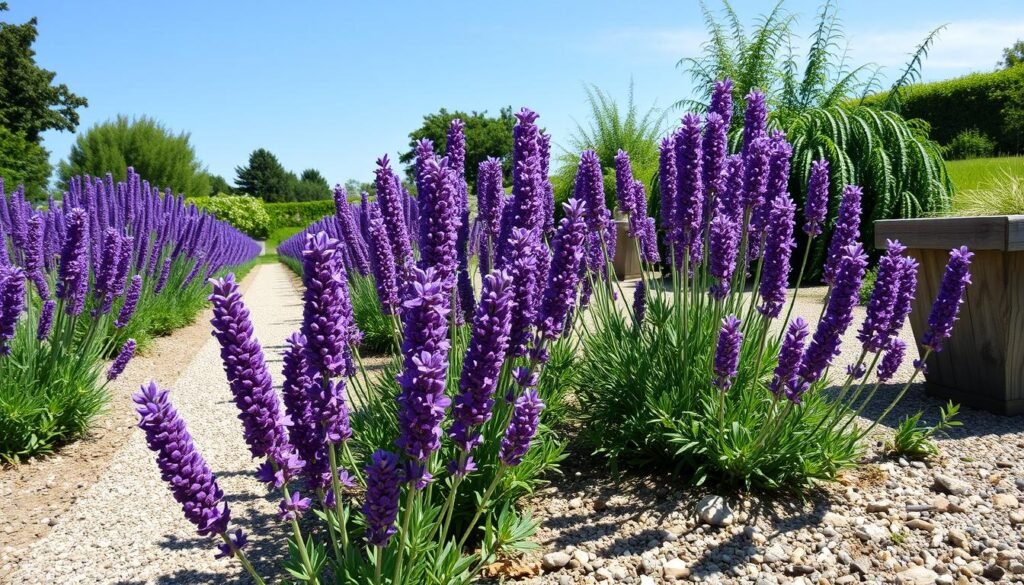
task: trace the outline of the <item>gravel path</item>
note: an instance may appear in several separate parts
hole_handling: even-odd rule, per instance
[[[198,537],[160,478],[153,454],[147,449],[142,432],[137,430],[114,456],[101,480],[89,487],[46,537],[35,544],[10,581],[19,584],[73,584],[246,583],[236,562],[214,559],[215,544],[211,539]],[[218,343],[209,336],[178,380],[157,380],[162,386],[170,387],[172,400],[187,423],[198,448],[214,470],[230,504],[234,521],[250,534],[249,555],[257,565],[266,565],[276,552],[261,548],[271,542],[268,533],[280,529],[275,513],[277,503],[253,477],[254,465],[243,441],[240,423],[221,367]],[[263,343],[272,374],[279,382],[280,354],[285,338],[298,327],[302,309],[293,276],[282,263],[260,265],[245,296],[259,338]],[[261,567],[263,575],[273,574],[273,567]]]

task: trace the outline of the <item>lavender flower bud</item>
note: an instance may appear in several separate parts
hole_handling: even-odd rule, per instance
[[[396,266],[403,267],[413,259],[412,249],[409,234],[406,225],[403,197],[397,179],[389,165],[388,157],[386,155],[377,160],[378,167],[375,171],[375,185],[377,193],[377,199],[387,232]]]
[[[611,215],[606,204],[603,187],[603,177],[599,159],[594,151],[588,150],[581,154],[574,185],[574,198],[583,202],[586,210],[586,218],[588,237],[587,264],[592,272],[603,272],[605,268],[605,254],[614,251],[614,238],[608,235],[608,224],[614,225],[611,220]]]
[[[398,308],[399,297],[395,262],[385,224],[377,205],[369,205],[368,213],[369,223],[370,259],[376,288],[382,311],[386,315],[394,314]]]
[[[831,286],[835,286],[837,278],[838,265],[841,261],[845,250],[848,246],[855,244],[860,235],[859,227],[860,223],[862,188],[852,185],[847,185],[844,189],[836,223],[832,233],[832,237],[823,271],[825,282]]]
[[[819,322],[812,339],[804,354],[800,369],[800,375],[804,382],[809,385],[820,379],[824,371],[831,363],[832,359],[840,353],[841,338],[853,320],[853,310],[858,302],[860,287],[867,264],[867,259],[860,244],[854,244],[843,249],[836,273],[835,282],[822,318]]]
[[[894,308],[891,314],[891,318],[885,329],[887,336],[892,337],[898,336],[903,325],[912,308],[912,303],[916,295],[918,262],[914,259],[909,257],[902,257],[901,261],[898,291]]]
[[[65,312],[72,316],[80,314],[84,308],[89,284],[89,217],[85,209],[75,208],[68,213],[66,234],[62,249],[58,278],[57,297],[65,301]]]
[[[732,98],[733,84],[731,79],[726,78],[715,82],[711,96],[708,111],[719,115],[725,123],[726,131],[730,125],[733,114],[733,102]]]
[[[637,329],[641,327],[643,323],[646,311],[646,287],[645,282],[642,278],[637,284],[634,290],[633,306],[634,322]]]
[[[957,319],[960,306],[963,300],[967,287],[971,282],[970,265],[971,259],[974,255],[965,245],[957,249],[951,250],[949,260],[946,266],[939,290],[928,319],[929,327],[922,339],[923,346],[937,352],[942,351],[942,342],[951,336],[954,323]]]
[[[892,338],[882,358],[877,371],[878,381],[885,382],[892,378],[902,363],[905,353],[906,345],[900,338]]]
[[[614,159],[615,167],[616,193],[618,208],[621,213],[625,215],[631,215],[639,212],[635,205],[635,200],[632,193],[632,188],[633,176],[629,156],[626,151],[619,149]]]
[[[767,121],[767,106],[765,94],[756,90],[751,92],[746,96],[747,106],[744,119],[742,153],[745,159],[754,141],[766,135]]]
[[[249,447],[253,457],[262,458],[276,453],[288,444],[277,398],[266,366],[262,349],[254,333],[248,310],[244,304],[233,274],[229,274],[224,278],[211,280],[213,291],[209,298],[213,305],[213,333],[221,345],[221,356],[227,379],[239,412],[238,418],[243,422],[244,438]]]
[[[502,168],[500,159],[490,157],[479,164],[478,181],[477,188],[479,217],[484,226],[484,231],[492,240],[498,236],[500,229],[500,223],[504,201]]]
[[[297,520],[306,511],[311,507],[311,499],[302,497],[298,491],[295,491],[290,494],[290,498],[283,500],[279,506],[279,517],[284,521]]]
[[[774,371],[774,376],[769,385],[769,390],[778,398],[786,391],[787,397],[798,399],[800,392],[794,392],[799,366],[804,352],[805,341],[809,333],[807,323],[801,318],[797,317],[790,324],[779,351],[777,366]]]
[[[792,251],[796,244],[793,238],[795,219],[795,205],[787,193],[783,192],[774,199],[768,221],[759,291],[763,303],[757,308],[761,314],[769,318],[778,318],[786,299],[786,288],[791,267],[790,263]]]
[[[509,354],[519,357],[526,354],[531,335],[532,327],[535,322],[537,313],[537,303],[540,296],[537,278],[537,252],[541,246],[537,231],[514,228],[509,243],[510,254],[508,271],[512,279],[514,290],[514,302],[517,309],[513,312]]]
[[[49,337],[53,324],[54,314],[56,305],[56,301],[50,299],[43,302],[37,328],[37,340],[41,341],[45,340]]]
[[[314,370],[330,376],[353,375],[355,371],[354,361],[352,357],[349,335],[355,319],[351,315],[351,302],[348,296],[346,279],[337,261],[336,251],[337,241],[329,237],[323,231],[308,235],[303,253],[303,283],[305,287],[303,298],[304,305],[301,332],[306,339],[307,360]]]
[[[736,221],[725,214],[719,212],[710,223],[709,242],[709,274],[715,281],[711,286],[709,291],[712,297],[718,300],[724,299],[730,292],[731,282],[736,266],[736,259],[739,240],[739,227]]]
[[[455,397],[452,411],[453,423],[448,432],[459,449],[469,452],[481,439],[474,429],[487,422],[491,417],[494,404],[494,396],[508,347],[511,320],[513,287],[511,277],[504,271],[496,271],[484,277],[480,301],[476,306],[469,346],[466,353],[459,381],[459,394]]]
[[[519,464],[529,449],[530,444],[538,429],[540,421],[540,414],[545,406],[534,389],[529,388],[516,400],[511,420],[508,426],[501,444],[499,458],[504,465],[515,466]]]
[[[705,214],[713,207],[715,197],[723,190],[725,163],[728,154],[727,143],[727,132],[728,122],[715,112],[709,112],[706,117],[702,146],[703,159],[702,163],[703,181],[706,191]]]
[[[397,531],[395,524],[398,515],[401,485],[405,479],[397,455],[383,450],[378,450],[372,455],[370,464],[366,466],[365,471],[367,484],[365,501],[362,508],[366,523],[366,536],[368,543],[382,548],[387,546],[390,539]]]
[[[579,280],[580,266],[583,256],[586,225],[583,218],[584,210],[582,202],[572,199],[564,205],[565,215],[554,238],[552,263],[547,275],[547,285],[545,289],[537,323],[540,335],[546,340],[555,340],[561,335],[564,329],[569,308],[575,299]]]
[[[132,278],[126,293],[124,302],[115,322],[115,327],[120,329],[127,325],[134,314],[141,295],[142,279],[141,275],[136,274]]]
[[[893,314],[897,307],[903,267],[902,254],[906,248],[897,241],[889,240],[886,255],[879,261],[875,283],[867,308],[867,314],[858,335],[866,350],[872,352],[878,352],[887,346],[890,338],[895,332],[890,329],[890,325],[893,321]]]
[[[364,245],[356,225],[351,206],[347,203],[347,193],[344,188],[339,185],[334,188],[334,198],[337,222],[348,253],[352,256],[357,272],[362,275],[368,274],[370,270],[370,265]]]
[[[743,191],[740,200],[741,208],[749,210],[754,210],[763,204],[765,195],[767,191],[768,179],[770,171],[770,160],[771,144],[768,138],[763,137],[754,140],[750,147],[744,155],[743,160],[744,173],[743,178]]]
[[[740,349],[744,335],[740,329],[741,321],[734,315],[729,315],[723,319],[716,347],[713,368],[715,377],[712,383],[723,392],[730,388],[738,371]]]
[[[11,351],[9,343],[15,336],[18,321],[25,308],[25,272],[20,268],[5,266],[0,266],[0,354],[9,355]],[[0,245],[5,245],[1,240]]]
[[[449,302],[438,273],[432,268],[425,270],[415,268],[412,272],[410,295],[404,303],[405,335],[403,345],[404,367],[397,379],[402,390],[397,399],[400,434],[396,444],[410,458],[420,463],[408,479],[418,484],[425,478],[422,464],[440,447],[441,425],[450,402],[445,393],[445,385],[450,345],[448,338],[448,326]]]
[[[671,227],[674,215],[673,206],[676,197],[677,169],[675,155],[675,146],[676,134],[661,139],[659,150],[659,180],[660,202],[660,224],[662,228],[667,230]]]
[[[44,217],[40,214],[36,213],[29,218],[27,224],[27,234],[26,247],[24,253],[24,266],[26,273],[35,286],[41,299],[46,299],[51,295],[45,273],[44,233],[45,225]]]
[[[173,258],[168,255],[163,264],[162,269],[154,290],[154,294],[160,294],[160,293],[166,285],[172,264]]]
[[[136,341],[133,339],[128,339],[123,345],[119,353],[108,370],[107,375],[107,380],[110,381],[116,380],[124,370],[128,363],[134,355],[136,348]]]
[[[421,268],[431,267],[435,269],[449,299],[455,284],[455,274],[457,266],[456,242],[460,221],[456,204],[456,176],[446,163],[446,159],[431,158],[423,162],[420,172],[422,185],[418,198],[421,212],[419,242]]]
[[[145,432],[147,445],[156,453],[162,479],[168,483],[175,498],[182,506],[186,519],[196,525],[200,535],[220,534],[226,531],[230,522],[230,511],[214,476],[206,462],[196,449],[184,422],[169,401],[167,391],[159,389],[153,381],[148,386],[144,386],[133,396],[140,418],[139,427]]]
[[[703,222],[702,216],[705,194],[705,189],[702,178],[703,173],[700,118],[693,114],[687,114],[683,119],[683,124],[675,144],[676,164],[678,169],[677,180],[677,198],[673,206],[675,217],[673,229],[673,241],[677,264],[681,262],[684,248],[690,248],[699,240]]]
[[[822,225],[825,220],[828,208],[829,186],[829,164],[827,160],[823,159],[812,162],[810,174],[808,181],[807,194],[804,211],[805,223],[803,227],[804,232],[812,237],[822,234]]]
[[[322,489],[330,485],[330,469],[325,446],[325,437],[320,424],[321,413],[313,401],[314,393],[321,385],[316,373],[311,370],[306,359],[305,339],[300,333],[293,333],[286,341],[282,372],[284,379],[282,387],[282,396],[285,407],[285,413],[292,423],[287,429],[290,444],[294,446],[296,453],[306,463],[302,470],[309,486],[314,489]]]

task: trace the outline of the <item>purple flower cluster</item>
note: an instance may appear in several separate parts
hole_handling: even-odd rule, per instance
[[[497,271],[484,277],[480,300],[476,307],[469,344],[463,364],[459,382],[459,394],[455,397],[452,410],[453,420],[449,433],[456,445],[465,452],[471,451],[480,439],[475,430],[490,419],[494,402],[493,396],[497,388],[498,380],[508,347],[511,320],[513,288],[511,278],[503,271]]]
[[[497,239],[500,233],[504,200],[503,179],[502,168],[500,159],[490,157],[479,164],[477,188],[478,206],[478,221],[482,226],[483,235],[485,242],[480,251],[480,271],[485,274],[490,272],[491,257],[496,251]]]
[[[804,390],[797,384],[797,377],[804,352],[805,341],[808,335],[808,325],[802,318],[798,317],[790,323],[779,351],[777,366],[774,371],[774,376],[769,385],[769,389],[777,398],[785,393],[789,399],[799,402],[799,398]]]
[[[804,211],[805,223],[803,227],[804,232],[812,237],[822,234],[822,226],[825,220],[828,208],[829,186],[829,165],[827,160],[822,159],[812,162],[810,174],[808,179],[807,194]]]
[[[858,338],[863,344],[865,349],[871,352],[877,352],[888,346],[889,340],[898,333],[899,328],[902,324],[902,318],[897,321],[898,303],[904,267],[902,254],[905,250],[904,246],[897,241],[889,240],[886,254],[878,263],[875,285],[868,303],[866,317],[858,334]]]
[[[392,255],[397,266],[404,272],[407,264],[413,260],[412,248],[406,218],[405,201],[398,178],[391,169],[386,155],[377,160],[378,167],[375,171],[375,186],[377,194],[377,200],[387,231],[388,239],[392,247]]]
[[[576,297],[584,248],[586,230],[583,203],[575,199],[571,199],[564,205],[565,215],[561,222],[553,241],[553,257],[537,321],[538,332],[544,339],[553,340],[561,336],[570,310]]]
[[[734,85],[731,79],[726,78],[715,82],[711,96],[708,111],[710,113],[714,113],[721,117],[725,123],[727,131],[731,123],[733,112],[733,103],[732,94]]]
[[[787,193],[782,192],[774,200],[768,217],[760,285],[759,290],[762,302],[757,311],[769,318],[778,318],[786,299],[786,288],[791,267],[790,262],[792,251],[796,244],[793,238],[795,205]]]
[[[167,391],[159,389],[153,381],[147,386],[143,386],[133,397],[140,418],[139,427],[144,430],[149,448],[156,453],[162,479],[168,483],[176,501],[181,505],[186,518],[197,526],[200,535],[221,534],[227,531],[230,520],[230,511],[214,476],[206,462],[196,449],[184,423],[169,400]]]
[[[825,282],[834,288],[836,284],[838,271],[847,247],[856,243],[860,235],[859,226],[860,225],[862,188],[852,185],[847,185],[844,189],[836,223],[833,230],[827,257],[823,270]]]
[[[386,547],[390,539],[397,531],[395,524],[399,510],[399,501],[401,493],[401,484],[406,480],[397,455],[383,450],[378,450],[372,454],[370,463],[365,468],[367,486],[366,497],[362,509],[366,519],[366,539],[373,546]]]
[[[347,253],[351,256],[351,261],[357,272],[364,275],[370,271],[370,261],[367,254],[365,243],[357,226],[352,206],[347,202],[347,193],[344,188],[339,185],[334,188],[334,200],[336,212],[336,216]]]
[[[504,465],[515,466],[521,462],[523,457],[529,449],[530,444],[538,429],[540,421],[540,414],[545,406],[534,389],[528,388],[516,399],[511,420],[507,428],[500,447],[499,458]]]
[[[602,171],[600,161],[594,151],[588,150],[581,154],[574,185],[574,198],[583,203],[584,207],[588,234],[586,260],[589,270],[596,273],[602,273],[605,265],[605,254],[613,255],[615,242],[614,233],[615,226],[605,200]]]
[[[367,209],[369,246],[371,266],[378,297],[384,314],[389,315],[394,314],[398,309],[399,300],[398,283],[394,258],[384,221],[381,215],[377,204],[366,204]]]
[[[300,333],[294,333],[286,340],[286,350],[283,357],[282,373],[284,380],[282,387],[282,397],[285,407],[285,413],[292,423],[287,428],[290,442],[294,447],[297,454],[305,463],[303,474],[311,488],[326,488],[330,483],[330,472],[325,445],[325,436],[320,423],[322,416],[320,405],[314,401],[314,394],[313,390],[321,386],[321,382],[310,368],[306,356],[306,340]]]
[[[973,253],[965,246],[951,250],[939,289],[928,320],[929,327],[922,339],[922,345],[931,350],[937,352],[941,351],[943,341],[951,336],[953,325],[956,320],[968,286],[971,282],[970,266]]]
[[[724,299],[729,294],[731,286],[731,280],[736,267],[737,248],[739,244],[739,227],[736,221],[725,214],[719,212],[711,222],[709,233],[709,274],[714,280],[709,291],[713,298],[720,300]]]
[[[421,213],[419,241],[420,268],[432,267],[436,272],[449,298],[455,286],[456,271],[458,267],[456,244],[460,221],[456,200],[458,193],[457,175],[448,167],[448,160],[431,157],[422,161],[418,160],[418,173],[422,186],[418,196]]]
[[[729,315],[723,319],[721,328],[719,332],[713,364],[713,369],[715,376],[713,382],[715,386],[724,392],[730,388],[738,372],[739,360],[743,334],[740,328],[742,322],[734,315]]]
[[[303,295],[303,319],[301,331],[306,340],[307,359],[311,368],[328,376],[353,375],[355,371],[350,345],[355,341],[351,338],[355,325],[344,272],[338,265],[336,255],[337,241],[321,232],[308,235],[303,257],[303,282],[305,287]]]
[[[10,353],[9,343],[15,336],[18,321],[25,308],[25,280],[24,271],[20,268],[0,265],[0,354],[6,355]]]
[[[136,341],[133,339],[128,339],[123,345],[120,351],[108,369],[107,376],[108,382],[117,379],[124,370],[128,363],[134,355],[136,348]]]
[[[683,119],[683,124],[676,139],[675,156],[677,169],[676,200],[673,204],[674,220],[672,242],[677,266],[681,263],[684,249],[688,249],[691,256],[699,256],[699,249],[703,224],[702,218],[705,194],[703,180],[702,143],[700,121],[698,116],[688,113]]]
[[[211,281],[213,291],[209,299],[213,305],[213,320],[214,334],[221,346],[221,356],[224,368],[243,426],[245,439],[253,456],[259,458],[277,455],[287,444],[284,423],[280,413],[278,399],[265,363],[262,348],[255,336],[248,310],[244,304],[233,274]]]

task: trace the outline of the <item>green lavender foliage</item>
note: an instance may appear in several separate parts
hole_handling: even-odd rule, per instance
[[[924,459],[938,454],[938,449],[932,439],[936,434],[943,434],[950,429],[961,426],[962,422],[954,420],[959,411],[959,405],[951,402],[940,409],[940,419],[935,425],[931,426],[919,424],[924,413],[920,412],[913,415],[909,415],[900,422],[891,441],[886,446],[892,454],[917,459]]]
[[[829,161],[832,172],[830,195],[830,222],[834,220],[844,185],[857,184],[865,188],[861,229],[866,250],[873,251],[873,221],[878,219],[909,218],[948,211],[953,190],[939,146],[929,138],[929,124],[903,118],[898,112],[903,88],[919,80],[921,66],[942,28],[934,29],[918,46],[886,95],[891,96],[881,108],[869,108],[850,98],[861,98],[879,90],[879,69],[871,64],[851,65],[836,2],[827,0],[820,7],[805,58],[801,62],[791,49],[796,44],[795,15],[787,12],[781,0],[749,30],[728,0],[723,0],[720,14],[701,4],[709,39],[698,57],[680,59],[677,66],[685,70],[694,82],[696,99],[679,100],[675,106],[703,110],[717,79],[730,78],[734,83],[734,119],[730,139],[731,150],[738,150],[746,95],[755,89],[766,93],[771,110],[769,127],[784,130],[794,149],[790,190],[798,206],[803,205],[811,161],[823,158]],[[820,244],[814,247],[807,276],[817,280],[825,251]]]

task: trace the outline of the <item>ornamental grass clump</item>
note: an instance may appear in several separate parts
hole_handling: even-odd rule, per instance
[[[536,523],[515,505],[518,498],[537,486],[563,455],[545,417],[549,400],[558,419],[575,348],[570,339],[587,246],[585,206],[574,199],[566,203],[564,219],[548,228],[551,192],[542,162],[546,152],[534,113],[524,109],[518,115],[512,197],[500,206],[484,247],[493,267],[477,279],[468,260],[466,189],[458,141],[450,135],[448,155],[439,158],[425,140],[417,149],[418,198],[409,198],[383,158],[378,163],[378,199],[315,225],[303,235],[301,251],[289,242],[286,254],[300,264],[304,292],[302,326],[285,343],[282,392],[279,399],[234,277],[213,279],[214,331],[247,446],[257,462],[254,472],[279,498],[280,517],[290,536],[281,564],[293,580],[306,583],[468,583],[499,555],[529,548]],[[245,557],[246,535],[232,526],[219,489],[163,393],[149,388],[136,395],[147,436],[157,424],[176,428],[177,438],[162,434],[148,441],[172,491],[201,533],[219,536],[222,554],[236,557],[258,583],[264,582]],[[367,282],[396,350],[380,374],[365,368],[361,355],[366,343],[354,298],[357,282]],[[484,181],[501,182],[500,167],[496,177],[489,170]],[[176,457],[189,460],[187,478]]]
[[[82,436],[107,400],[107,384],[121,375],[135,352],[151,338],[191,321],[204,303],[204,280],[216,271],[247,262],[258,253],[258,245],[232,227],[150,185],[129,169],[127,181],[115,183],[110,175],[105,178],[73,177],[60,205],[51,199],[44,209],[33,209],[21,188],[6,194],[0,178],[0,460],[15,461],[51,451],[63,442]]]
[[[663,263],[669,276],[656,279],[643,234],[634,230],[636,248],[645,268],[631,303],[617,302],[622,293],[601,259],[587,263],[587,279],[594,293],[582,333],[584,356],[577,386],[586,439],[614,465],[670,464],[699,483],[714,482],[742,488],[801,489],[814,480],[829,480],[861,455],[861,440],[888,415],[923,368],[923,363],[950,335],[969,277],[970,252],[965,248],[953,250],[912,377],[898,389],[888,385],[909,350],[898,336],[916,294],[917,264],[898,242],[888,242],[862,322],[857,327],[855,311],[868,260],[860,240],[861,188],[845,185],[834,226],[825,226],[830,168],[824,160],[811,164],[805,205],[799,213],[787,189],[792,149],[781,134],[767,131],[764,95],[749,94],[738,154],[725,155],[718,144],[732,114],[724,105],[701,118],[690,113],[661,145],[660,196]],[[829,291],[816,321],[792,315],[798,289],[789,294],[786,285],[809,264],[806,246],[796,267],[793,256],[798,226],[811,241],[830,231],[823,273]],[[844,335],[856,335],[861,349],[844,372],[834,371]],[[619,209],[634,226],[645,222],[645,209],[619,192]],[[888,403],[874,421],[863,425],[858,418],[876,397]],[[593,165],[584,154],[577,176],[577,185]],[[628,162],[621,153],[616,168],[628,174]],[[618,181],[620,191],[629,188],[625,177]],[[727,95],[729,83],[715,84]]]

